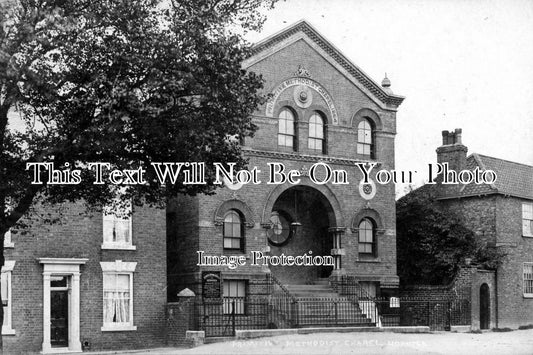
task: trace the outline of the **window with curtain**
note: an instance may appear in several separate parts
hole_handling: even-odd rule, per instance
[[[325,154],[325,126],[323,118],[319,114],[315,112],[309,119],[309,129],[308,148],[319,151]]]
[[[133,275],[135,271],[137,262],[125,262],[120,260],[116,260],[112,262],[100,262],[103,274],[103,322],[102,331],[115,331],[119,330],[123,331],[136,330],[136,328],[133,324]]]
[[[283,108],[278,117],[278,145],[283,146],[290,147],[296,150],[295,147],[296,140],[295,137],[295,118],[293,112],[287,108]]]
[[[104,209],[103,216],[103,241],[102,248],[109,249],[136,249],[132,244],[132,222],[131,205],[129,205],[122,210],[113,210],[109,208]]]
[[[104,313],[104,326],[125,325],[132,325],[131,288],[132,274],[119,274],[107,273],[103,275],[104,295],[103,303]]]
[[[375,245],[376,242],[375,237],[375,230],[373,222],[368,218],[363,218],[359,224],[358,228],[359,240],[358,245],[358,250],[360,254],[375,255],[376,250]]]
[[[8,230],[4,235],[4,248],[13,248],[14,246],[14,244],[12,240],[12,235],[11,230]]]
[[[363,119],[358,125],[357,136],[357,154],[364,155],[369,157],[373,157],[374,152],[373,145],[373,138],[372,125],[367,119]]]
[[[246,281],[242,280],[223,280],[223,306],[224,314],[231,314],[234,306],[235,314],[245,314],[246,283]]]
[[[240,213],[235,210],[231,210],[226,213],[224,217],[223,230],[223,245],[224,249],[244,250],[244,232],[243,219]]]

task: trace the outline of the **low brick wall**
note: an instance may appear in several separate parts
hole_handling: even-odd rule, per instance
[[[182,297],[177,302],[169,303],[167,305],[166,318],[166,330],[167,346],[190,346],[190,341],[185,337],[188,330],[192,329],[194,306],[194,297]]]
[[[410,285],[401,287],[400,292],[400,297],[405,299],[422,300],[426,302],[416,303],[408,311],[410,319],[404,319],[402,324],[423,323],[432,317],[435,322],[440,322],[442,318],[447,326],[456,326],[471,325],[472,329],[479,329],[479,290],[481,285],[486,283],[492,291],[495,286],[495,275],[494,271],[482,270],[474,266],[467,266],[460,268],[454,280],[449,285]],[[491,293],[491,310],[490,321],[491,327],[495,326],[495,320],[494,316],[495,302]]]
[[[477,272],[477,268],[473,267],[464,267],[459,269],[459,270],[453,281],[446,285],[409,285],[401,287],[400,292],[400,297],[421,298],[432,300],[436,300],[463,297],[470,297],[472,280],[474,276]]]

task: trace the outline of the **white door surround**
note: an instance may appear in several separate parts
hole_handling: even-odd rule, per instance
[[[85,264],[89,259],[75,258],[39,258],[39,263],[43,264],[43,336],[42,353],[75,352],[81,352],[82,350],[80,339],[80,265]],[[51,293],[50,280],[52,275],[70,276],[70,278],[68,328],[68,348],[52,348],[51,343]]]

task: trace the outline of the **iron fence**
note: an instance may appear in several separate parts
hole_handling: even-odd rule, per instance
[[[265,293],[243,297],[229,297],[208,300],[199,298],[194,303],[192,328],[196,330],[204,330],[206,337],[217,337],[234,336],[236,330],[347,326],[427,326],[432,330],[449,330],[454,325],[470,325],[471,305],[467,298],[433,299],[394,297],[379,298],[368,295],[359,284],[349,279],[332,282],[331,286],[337,293],[337,297],[323,298],[315,297],[305,298],[292,296],[282,284],[272,276],[267,276]]]
[[[412,298],[403,298],[376,299],[376,301],[381,320],[383,326],[428,326],[432,331],[439,330],[450,330],[451,326],[458,325],[470,325],[471,321],[471,307],[470,300],[465,298],[434,299]]]

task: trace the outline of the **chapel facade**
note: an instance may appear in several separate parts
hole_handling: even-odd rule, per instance
[[[357,164],[375,164],[371,177],[380,169],[394,170],[394,157],[397,110],[404,98],[393,93],[386,77],[379,86],[305,21],[301,21],[256,44],[251,55],[242,65],[245,69],[262,75],[265,80],[264,91],[271,97],[253,113],[253,122],[259,127],[254,136],[241,142],[249,169],[256,168],[264,175],[260,184],[228,184],[209,196],[178,196],[168,208],[168,266],[169,300],[176,299],[176,294],[186,287],[202,297],[202,275],[214,271],[222,280],[224,298],[246,298],[262,291],[254,285],[269,273],[290,291],[301,285],[311,285],[346,276],[352,277],[372,296],[394,293],[399,283],[396,271],[395,197],[394,184],[360,183],[363,175]],[[198,251],[209,256],[243,256],[247,262],[237,267],[201,265]],[[279,265],[273,256],[321,256],[324,263],[320,265]],[[269,171],[279,171],[281,165],[286,172],[293,170],[300,171],[298,183],[282,182],[268,184]],[[253,265],[253,257],[258,251],[275,261],[266,265]],[[309,173],[314,166],[315,180]]]

